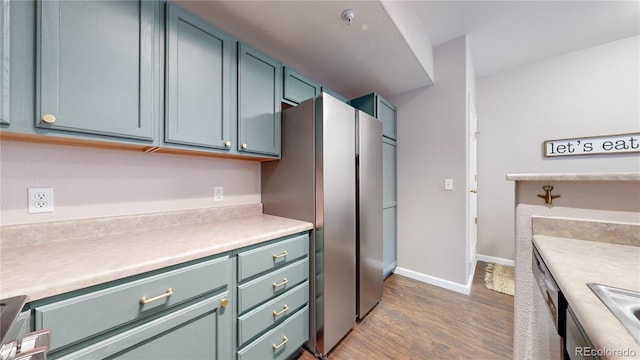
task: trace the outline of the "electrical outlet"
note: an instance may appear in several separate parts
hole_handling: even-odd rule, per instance
[[[224,201],[224,193],[223,186],[215,186],[214,189],[214,202],[217,202]]]
[[[37,213],[54,212],[54,197],[53,188],[28,188],[28,213]]]

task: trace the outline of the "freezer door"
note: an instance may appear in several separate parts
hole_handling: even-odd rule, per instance
[[[358,183],[358,234],[357,238],[358,260],[358,304],[357,313],[359,318],[363,318],[378,302],[382,298],[383,284],[383,243],[382,239],[383,231],[382,225],[383,221],[382,176],[382,122],[361,111],[358,111],[357,129],[358,133],[357,169]]]
[[[316,302],[316,313],[318,341],[317,348],[321,354],[326,354],[355,326],[356,308],[356,212],[355,109],[330,96],[323,94],[317,106],[316,131],[316,252],[317,265]]]

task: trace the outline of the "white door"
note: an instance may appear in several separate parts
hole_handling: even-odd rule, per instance
[[[477,134],[477,116],[475,110],[475,106],[471,98],[469,98],[469,118],[468,147],[469,151],[468,188],[469,201],[468,228],[468,254],[467,258],[468,264],[467,274],[471,274],[476,261],[477,245]]]

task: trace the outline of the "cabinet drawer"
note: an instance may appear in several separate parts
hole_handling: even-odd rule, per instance
[[[51,350],[61,347],[131,321],[143,318],[181,302],[215,289],[226,286],[230,281],[230,262],[228,256],[222,257],[129,282],[35,308],[35,329],[52,328]],[[145,304],[140,303],[144,296],[149,302]],[[154,297],[164,296],[153,301]]]
[[[238,254],[238,282],[242,281],[250,277],[266,271],[272,270],[281,266],[292,262],[299,258],[308,254],[309,244],[309,234],[305,233],[282,241],[243,252]]]
[[[253,280],[238,286],[238,313],[240,314],[265,301],[284,293],[284,292],[307,279],[309,270],[308,259],[305,258],[297,262]]]
[[[295,354],[308,339],[308,309],[304,308],[275,328],[248,345],[248,346],[238,352],[237,360],[249,360],[253,359],[266,360],[286,359]]]
[[[238,342],[240,346],[254,337],[264,330],[273,325],[280,322],[297,309],[307,304],[309,295],[308,280],[304,283],[270,301],[243,315],[238,318],[238,333],[239,337]]]

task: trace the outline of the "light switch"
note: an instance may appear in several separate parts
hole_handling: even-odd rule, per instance
[[[452,191],[453,189],[453,179],[445,179],[445,184],[444,186],[446,191]]]

